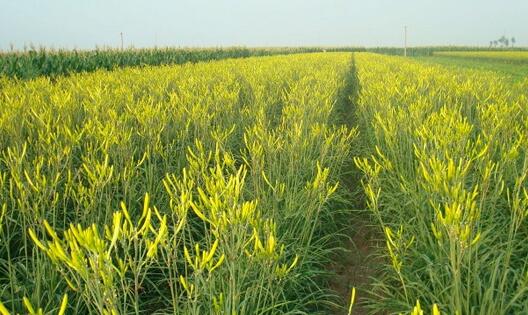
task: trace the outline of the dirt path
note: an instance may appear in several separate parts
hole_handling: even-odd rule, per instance
[[[368,314],[368,310],[362,305],[371,284],[371,278],[375,276],[377,267],[381,263],[374,255],[380,247],[378,243],[382,238],[376,235],[376,230],[372,226],[372,222],[366,212],[351,215],[348,227],[351,231],[346,234],[352,237],[341,245],[345,250],[338,255],[327,268],[335,274],[328,286],[340,296],[344,304],[342,308],[334,311],[334,315],[347,315],[352,287],[356,287],[356,298],[353,310],[353,315],[361,315]],[[340,100],[343,104],[343,122],[351,128],[358,127],[354,124],[360,120],[356,113],[356,106],[361,90],[354,55],[350,65],[350,72],[346,79],[346,83],[341,92]],[[361,184],[362,173],[351,164],[351,172],[342,178],[342,184],[350,191],[350,206],[354,209],[366,209],[365,197]],[[359,149],[365,147],[360,136],[355,144]]]
[[[361,303],[366,296],[365,290],[369,289],[371,282],[371,277],[375,276],[377,260],[373,255],[379,247],[379,242],[373,229],[364,218],[356,221],[353,225],[355,230],[352,234],[352,238],[343,245],[347,252],[336,258],[334,262],[328,268],[336,274],[330,282],[330,288],[336,292],[341,297],[345,304],[344,309],[336,310],[334,314],[339,315],[346,315],[352,287],[356,287],[356,301],[353,308],[353,315],[361,315],[368,314],[368,310]]]

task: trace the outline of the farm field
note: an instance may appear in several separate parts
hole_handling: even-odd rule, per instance
[[[528,63],[528,51],[435,51],[432,56],[458,57],[463,58],[467,58],[489,60],[500,61],[508,63]]]
[[[370,53],[328,52],[254,57],[172,65],[132,67],[34,78],[16,79],[6,76],[0,79],[0,302],[0,313],[109,314],[528,314],[528,231],[526,223],[528,212],[528,85],[518,65],[503,63],[505,71],[494,71],[489,60],[441,56],[408,58]],[[373,259],[352,263],[340,258],[341,270],[362,270],[369,263],[372,279],[357,280],[343,274],[340,293],[331,290],[335,257],[362,255],[357,240],[367,232],[376,238],[368,250]],[[484,70],[471,66],[471,62],[489,64]]]
[[[515,83],[494,72],[430,65],[404,58],[356,54],[357,75],[361,89],[357,102],[359,131],[372,153],[354,160],[366,176],[363,180],[368,206],[378,223],[378,228],[385,236],[385,272],[374,282],[372,308],[375,312],[405,310],[418,298],[425,306],[435,302],[445,314],[522,314],[528,312],[527,288],[527,237],[526,220],[528,205],[527,111],[528,80]]]
[[[328,51],[360,51],[365,49],[357,47],[293,47],[259,48],[234,47],[218,48],[147,48],[137,49],[133,48],[123,49],[113,49],[105,48],[93,50],[57,50],[41,48],[37,50],[33,47],[26,51],[0,52],[0,75],[21,79],[31,79],[41,76],[54,77],[83,72],[91,72],[101,69],[110,70],[134,66],[155,66],[201,62],[234,58],[243,58],[255,56],[265,56]]]
[[[462,68],[473,69],[496,72],[514,82],[525,80],[528,76],[528,53],[524,52],[435,52],[433,56],[427,56],[413,57],[417,60],[432,64],[439,64],[450,67],[454,70]]]
[[[52,80],[46,77],[28,81],[2,80],[0,100],[0,195],[2,214],[0,296],[6,308],[18,312],[41,308],[45,313],[56,312],[67,295],[68,313],[138,314],[145,313],[196,314],[252,314],[308,312],[321,312],[332,299],[317,280],[336,245],[339,211],[328,211],[338,209],[344,192],[337,182],[350,158],[357,131],[336,123],[346,101],[343,95],[352,54],[337,54],[316,54],[240,59],[175,66],[133,68],[73,75]]]

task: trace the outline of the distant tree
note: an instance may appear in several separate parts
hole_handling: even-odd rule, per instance
[[[490,49],[493,45],[493,41],[490,41],[489,44]]]
[[[499,44],[500,42],[501,47],[504,46],[505,42],[505,38],[506,40],[505,36],[501,36],[497,41]]]
[[[512,37],[511,39],[511,43],[512,47],[515,45],[516,41],[515,37]]]

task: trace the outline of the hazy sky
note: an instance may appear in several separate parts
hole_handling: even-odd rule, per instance
[[[504,35],[517,37],[518,45],[528,46],[528,0],[300,0],[130,0],[126,1],[108,0],[0,0],[0,49],[8,49],[11,42],[17,50],[30,43],[58,48],[93,48],[97,45],[120,46],[120,31],[124,34],[125,46],[225,46],[234,45],[257,46],[324,45],[401,46],[403,41],[403,25],[409,25],[409,45],[488,45],[489,41]]]

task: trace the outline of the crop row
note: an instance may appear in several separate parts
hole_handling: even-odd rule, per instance
[[[425,306],[435,303],[447,314],[528,314],[528,222],[528,81],[512,84],[496,73],[429,66],[401,58],[367,54],[356,54],[356,67],[361,89],[356,101],[359,129],[365,144],[372,152],[355,161],[365,175],[363,183],[369,208],[385,241],[383,276],[374,284],[372,306],[375,311],[401,311],[410,309],[418,298]]]
[[[22,79],[30,79],[42,76],[54,77],[81,72],[91,72],[101,69],[109,70],[131,66],[183,64],[189,62],[193,63],[202,61],[219,60],[229,58],[241,58],[255,56],[267,56],[299,53],[328,52],[356,52],[365,51],[393,55],[403,55],[404,51],[401,47],[298,47],[256,48],[233,47],[229,48],[170,48],[130,49],[121,50],[117,49],[77,50],[70,51],[66,50],[32,49],[22,52],[8,52],[0,53],[0,76],[12,77]],[[408,56],[429,56],[443,52],[472,52],[486,50],[494,54],[498,54],[502,52],[492,48],[448,46],[444,47],[411,47],[407,49]],[[508,53],[521,53],[526,50],[522,48],[509,48]]]
[[[142,49],[127,49],[123,50],[113,49],[99,49],[90,51],[34,49],[23,52],[14,52],[0,53],[0,75],[22,79],[30,79],[41,76],[55,77],[80,72],[90,72],[100,69],[109,70],[131,66],[183,64],[183,63],[226,59],[227,58],[239,58],[255,56],[265,56],[285,54],[330,51],[357,51],[362,49],[351,47],[330,47],[326,48],[318,47],[266,48],[255,48],[234,47],[230,48],[208,48],[202,49],[194,48],[164,48]]]
[[[528,81],[512,83],[494,73],[429,66],[406,59],[358,52],[352,64],[350,52],[238,59],[174,66],[131,68],[25,81],[0,78],[0,302],[14,312],[104,313],[241,314],[326,313],[335,299],[321,287],[325,266],[336,247],[340,225],[350,213],[343,211],[346,193],[338,183],[353,161],[363,173],[363,189],[374,224],[385,241],[380,274],[374,284],[367,306],[375,312],[422,312],[416,301],[447,314],[520,314],[528,312],[528,228],[528,156]]]
[[[528,63],[528,51],[475,51],[471,52],[467,51],[438,51],[433,53],[435,56],[456,57],[477,59],[486,60],[499,61],[511,63]]]
[[[251,58],[175,66],[132,68],[57,78],[54,83],[45,77],[29,81],[2,80],[0,97],[0,301],[13,312],[39,311],[54,313],[63,305],[67,314],[135,314],[144,313],[197,314],[277,314],[301,312],[318,313],[332,300],[317,281],[334,246],[338,212],[329,211],[342,199],[338,180],[345,163],[350,160],[351,143],[356,137],[356,131],[333,123],[344,104],[342,94],[351,57],[348,53]]]
[[[406,49],[407,53],[407,56],[411,56],[415,57],[420,56],[431,56],[436,55],[440,52],[483,52],[497,53],[499,54],[503,52],[526,52],[528,48],[522,47],[499,48],[476,46],[411,46]],[[372,47],[364,49],[372,53],[376,53],[390,55],[398,55],[403,56],[405,49],[402,47]]]

